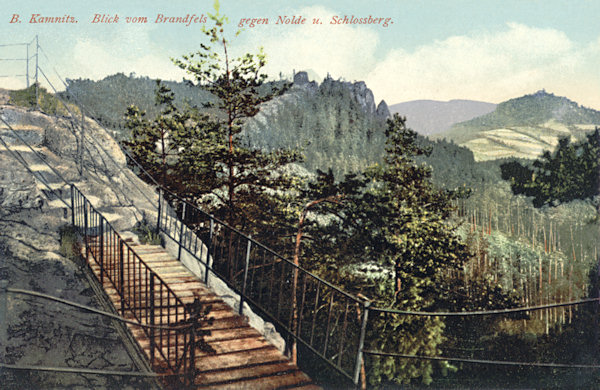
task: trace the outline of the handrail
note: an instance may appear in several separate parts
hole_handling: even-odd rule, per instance
[[[36,297],[49,300],[84,310],[125,323],[127,323],[136,326],[147,328],[151,328],[163,330],[172,330],[187,329],[193,325],[189,324],[178,326],[164,326],[145,324],[127,319],[121,316],[94,308],[61,298],[30,290],[9,287],[5,290],[10,293],[25,295]]]
[[[141,258],[104,217],[75,186],[71,184],[72,214],[72,224],[80,230],[84,236],[85,256],[87,261],[90,255],[100,268],[99,275],[101,285],[106,276],[120,297],[120,309],[122,316],[127,310],[140,323],[151,324],[143,330],[150,342],[150,360],[153,365],[159,357],[175,374],[181,370],[187,373],[184,377],[193,382],[193,377],[195,370],[195,350],[196,342],[194,316],[190,309],[177,295]],[[176,326],[191,322],[191,326]],[[157,320],[162,328],[155,328]],[[166,321],[167,328],[162,327]]]

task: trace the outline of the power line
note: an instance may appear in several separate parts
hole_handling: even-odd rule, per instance
[[[418,355],[413,355],[397,353],[380,352],[376,351],[364,350],[363,353],[369,355],[387,357],[394,357],[410,359],[415,359],[439,361],[451,361],[469,363],[494,365],[521,366],[550,368],[591,369],[600,369],[600,365],[570,364],[553,363],[533,362],[502,361],[494,360],[470,359],[465,358],[443,357],[426,356]]]

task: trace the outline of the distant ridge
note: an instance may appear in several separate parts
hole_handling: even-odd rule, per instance
[[[535,93],[512,99],[499,104],[493,112],[453,125],[450,130],[443,133],[435,134],[432,138],[445,138],[473,150],[476,160],[487,160],[507,157],[536,158],[545,150],[553,150],[560,137],[570,137],[574,140],[582,139],[586,133],[600,125],[600,111],[584,107],[565,97],[557,96],[544,90],[540,90]]]
[[[451,128],[453,124],[471,119],[492,112],[496,108],[496,104],[478,101],[457,99],[448,101],[424,100],[416,100],[395,104],[389,107],[390,111],[407,117],[407,125],[414,130],[423,135],[431,135],[443,132]]]

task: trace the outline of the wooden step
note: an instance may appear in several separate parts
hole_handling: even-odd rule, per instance
[[[293,371],[250,379],[226,382],[221,384],[198,385],[198,389],[226,389],[230,390],[255,389],[267,390],[293,386],[301,384],[311,384],[312,382],[306,375],[300,371]]]
[[[249,380],[272,375],[294,372],[298,371],[298,367],[288,362],[276,362],[266,364],[237,367],[231,369],[223,370],[206,371],[198,373],[195,379],[195,383],[199,385],[207,386],[219,384],[229,383],[234,381]]]
[[[123,268],[124,287],[124,300],[141,318],[142,323],[150,320],[148,309],[150,298],[146,291],[149,281],[147,272],[137,272],[147,267],[161,279],[155,282],[154,299],[154,324],[164,326],[182,324],[187,315],[185,306],[197,300],[205,307],[211,306],[207,318],[200,322],[200,329],[209,332],[201,339],[211,347],[210,352],[199,347],[195,350],[197,374],[194,388],[205,389],[255,389],[302,388],[309,390],[319,389],[316,385],[262,336],[259,332],[249,326],[247,318],[239,315],[177,260],[165,252],[159,245],[139,245],[131,243],[131,248],[143,262],[136,261]],[[154,329],[155,343],[162,336],[161,352],[154,350],[153,370],[168,372],[168,365],[162,356],[181,357],[185,351],[183,336],[176,336],[176,331]],[[150,340],[144,329],[133,324],[126,325],[146,355],[150,359]],[[115,270],[120,258],[114,247],[105,247],[104,271],[117,278]],[[103,278],[103,287],[116,309],[121,312],[121,297],[105,272]],[[100,267],[90,255],[90,267],[100,281]],[[127,307],[124,317],[133,321],[137,321],[132,311]],[[96,239],[92,246],[93,253],[100,253],[100,242]],[[134,293],[141,286],[142,294]],[[167,295],[171,306],[167,307]],[[183,303],[175,306],[176,300]],[[168,288],[162,287],[164,282]]]

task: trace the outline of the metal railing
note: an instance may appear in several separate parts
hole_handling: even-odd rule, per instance
[[[75,186],[71,186],[72,224],[82,233],[86,260],[93,259],[100,269],[99,276],[100,282],[103,286],[106,278],[118,294],[120,301],[118,309],[122,316],[130,316],[140,323],[151,326],[142,328],[149,343],[150,362],[154,368],[167,369],[175,373],[184,373],[184,384],[193,384],[195,367],[196,331],[196,320],[193,313],[169,287],[140,257],[101,214],[93,207],[89,201]]]
[[[202,265],[205,284],[212,272],[240,296],[239,313],[243,314],[244,304],[248,303],[276,325],[279,331],[287,336],[288,346],[294,342],[300,343],[353,383],[358,384],[359,373],[362,363],[362,351],[369,303],[357,298],[302,268],[260,243],[193,205],[178,198],[171,204],[162,194],[159,198],[158,230],[178,244],[178,258],[184,250]]]

